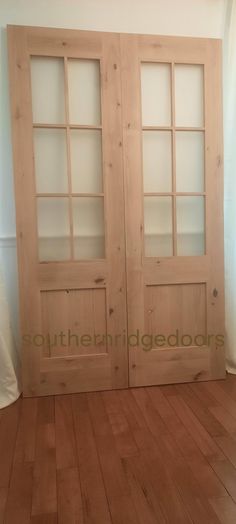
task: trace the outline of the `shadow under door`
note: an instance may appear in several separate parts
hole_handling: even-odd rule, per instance
[[[28,396],[53,394],[222,378],[224,374],[223,255],[221,101],[220,42],[213,40],[119,34],[9,26],[9,60],[16,203],[24,394]]]

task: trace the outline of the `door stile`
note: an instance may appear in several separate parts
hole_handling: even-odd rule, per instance
[[[35,187],[33,174],[34,170],[34,160],[32,134],[31,89],[30,85],[29,56],[27,50],[27,36],[24,28],[10,27],[8,31],[8,43],[10,54],[9,67],[12,121],[13,153],[14,159],[16,207],[17,219],[16,223],[17,233],[18,268],[20,292],[20,317],[22,341],[22,353],[23,357],[22,370],[22,379],[25,388],[26,394],[33,395],[39,382],[40,368],[40,353],[25,342],[25,338],[33,333],[40,333],[41,321],[40,296],[36,277],[37,255],[37,233],[35,199]],[[19,107],[19,98],[22,102]],[[24,205],[21,204],[24,198]]]

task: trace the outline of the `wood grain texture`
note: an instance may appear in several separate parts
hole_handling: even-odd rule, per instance
[[[60,344],[49,348],[45,343],[43,349],[24,341],[22,349],[24,396],[38,396],[115,389],[131,386],[188,382],[223,378],[225,374],[224,349],[214,340],[217,334],[224,335],[223,236],[223,189],[221,44],[219,40],[161,36],[121,34],[21,26],[8,26],[9,62],[16,205],[20,292],[21,326],[22,335],[42,335],[71,331],[93,334],[112,335],[113,343],[109,346],[92,344],[90,349]],[[61,57],[64,65],[65,122],[46,124],[44,128],[63,129],[66,135],[68,193],[61,194],[69,201],[70,256],[68,261],[38,263],[37,198],[35,176],[33,134],[34,128],[43,127],[43,123],[33,122],[30,65],[31,55],[46,57]],[[68,58],[99,60],[101,92],[101,122],[96,126],[81,126],[101,129],[102,145],[103,189],[95,195],[104,200],[105,259],[75,260],[74,229],[72,204],[73,196],[70,142],[70,128],[81,127],[73,125],[69,111]],[[172,190],[168,193],[172,201],[173,217],[173,257],[145,257],[144,246],[144,223],[143,196],[141,88],[140,62],[169,63],[171,72],[171,120],[168,129],[172,136]],[[205,136],[205,191],[181,194],[203,195],[205,202],[205,229],[206,251],[203,256],[177,256],[176,194],[176,132],[200,130]],[[201,64],[204,69],[204,122],[197,128],[176,126],[175,64]],[[159,333],[167,337],[177,329],[194,340],[187,350],[184,343],[166,344],[166,351],[152,343],[150,350],[144,352],[142,342],[128,349],[126,340],[122,336],[128,329],[129,334],[153,335]],[[203,337],[206,333],[212,336],[201,348],[194,339],[197,334]],[[156,126],[143,126],[151,132]]]
[[[189,524],[193,523],[233,524],[236,516],[236,441],[233,423],[236,419],[236,413],[232,410],[236,396],[236,377],[227,376],[226,381],[200,383],[193,386],[180,385],[171,387],[164,386],[82,394],[33,399],[19,399],[16,403],[0,412],[0,524],[20,524],[123,524],[134,522],[138,524]],[[30,430],[30,416],[34,422],[34,431]],[[227,414],[226,418],[222,416],[222,408]]]
[[[48,348],[46,342],[39,348],[34,343],[34,337],[38,335],[41,339],[51,333],[72,331],[76,335],[79,326],[80,334],[97,334],[104,338],[107,333],[114,337],[125,332],[127,323],[126,304],[124,207],[121,92],[120,41],[118,34],[95,33],[79,31],[49,30],[19,26],[8,26],[10,84],[17,223],[17,240],[19,267],[21,322],[21,335],[30,336],[30,341],[24,341],[22,350],[24,396],[39,396],[128,387],[127,347],[121,336],[117,343],[107,348],[106,344],[96,345],[92,340],[89,347],[78,348],[67,341],[65,347],[61,344]],[[64,126],[67,139],[67,162],[70,238],[70,260],[53,263],[40,263],[38,254],[37,207],[34,158],[31,80],[31,55],[64,57],[65,100],[66,116]],[[99,60],[100,76],[102,155],[105,249],[104,259],[74,260],[74,228],[72,206],[71,156],[69,139],[71,118],[69,114],[67,61],[67,57]],[[76,355],[73,361],[73,370],[67,356]],[[58,372],[58,358],[60,362],[60,372]],[[106,359],[100,358],[105,353]],[[83,358],[86,353],[87,361]]]
[[[197,347],[197,342],[188,348],[188,353],[178,352],[175,347],[169,347],[167,352],[153,343],[150,349],[144,352],[141,341],[129,348],[130,368],[130,385],[134,386],[201,381],[225,377],[224,348],[217,344],[214,337],[218,334],[224,335],[223,244],[223,228],[222,119],[221,42],[202,38],[197,46],[197,39],[121,34],[121,48],[123,107],[124,175],[125,182],[126,224],[127,285],[128,305],[128,323],[130,333],[153,334],[173,334],[177,325],[180,331],[184,328],[189,335],[196,333],[213,335],[204,348]],[[168,193],[172,199],[172,209],[176,212],[175,133],[177,129],[175,118],[176,100],[174,94],[174,63],[191,64],[202,64],[204,71],[204,92],[205,118],[204,126],[205,140],[205,176],[206,184],[205,199],[206,203],[205,222],[206,246],[205,254],[201,257],[187,256],[176,256],[176,217],[172,216],[174,256],[145,256],[144,241],[144,229],[145,225],[143,203],[142,134],[142,118],[140,109],[142,102],[141,75],[140,71],[142,62],[159,63],[168,63],[171,67],[171,98],[172,116],[170,129],[172,133],[172,190]],[[183,305],[181,295],[183,287],[190,290],[190,296],[184,299],[186,310]],[[197,311],[198,323],[193,313]],[[179,294],[177,302],[175,294]]]

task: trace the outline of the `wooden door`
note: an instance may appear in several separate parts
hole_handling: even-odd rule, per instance
[[[115,340],[115,335],[126,331],[126,297],[122,139],[119,35],[89,32],[10,26],[8,30],[9,44],[9,59],[17,223],[17,235],[19,270],[24,394],[30,396],[126,387],[128,383],[128,372],[126,343],[121,336]]]
[[[131,386],[205,380],[225,377],[224,355],[223,216],[221,70],[221,42],[216,40],[134,35],[121,35],[123,102],[124,157],[126,205],[126,239],[129,348],[129,378]]]
[[[8,30],[18,249],[21,313],[24,395],[41,395],[127,387],[128,383],[132,386],[202,380],[224,377],[223,218],[221,80],[221,48],[217,40],[115,34],[10,26]],[[128,332],[126,303],[128,307]],[[128,333],[129,361],[127,350]]]

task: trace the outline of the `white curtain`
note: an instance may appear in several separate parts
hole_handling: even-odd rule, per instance
[[[224,131],[225,153],[225,288],[226,310],[226,346],[227,368],[229,372],[236,373],[236,0],[229,0],[227,4],[227,9],[225,21],[224,56]]]
[[[18,377],[20,376],[18,354],[14,342],[11,330],[9,311],[4,286],[3,278],[0,267],[0,372],[0,409],[3,408],[12,403],[19,397],[21,391]]]

